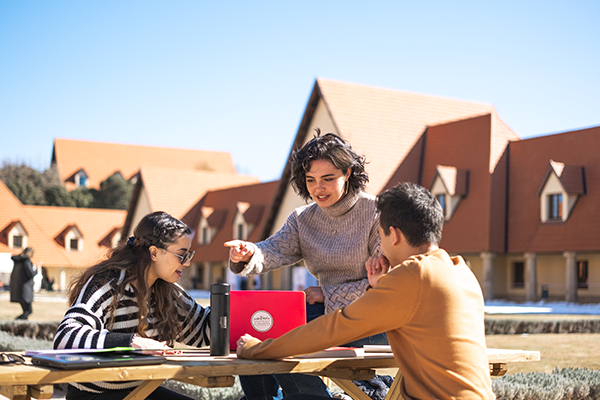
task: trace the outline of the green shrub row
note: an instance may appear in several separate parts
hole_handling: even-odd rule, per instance
[[[521,334],[525,333],[532,334],[557,333],[600,333],[600,319],[572,320],[557,320],[523,321],[511,319],[485,319],[485,331],[486,335],[504,334]]]
[[[595,400],[600,399],[600,371],[592,370],[585,368],[566,368],[560,369],[556,368],[551,374],[538,372],[511,374],[493,380],[492,386],[498,400]]]

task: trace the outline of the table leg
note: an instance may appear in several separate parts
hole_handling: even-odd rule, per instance
[[[161,385],[166,379],[153,380],[145,381],[139,386],[130,393],[124,400],[143,400]]]
[[[493,376],[502,376],[506,374],[508,369],[507,364],[503,363],[493,363],[495,364],[490,364],[490,375]]]
[[[398,369],[398,371],[394,378],[394,380],[386,396],[385,400],[403,400],[403,398],[400,391],[400,384],[402,377],[402,373],[400,369]]]
[[[54,386],[52,385],[29,385],[28,388],[28,393],[32,399],[48,399],[52,398]]]
[[[355,400],[370,400],[372,399],[368,396],[350,380],[335,378],[330,378],[333,382],[341,388],[345,393],[349,395]]]
[[[9,385],[2,385],[0,388],[0,395],[4,396],[12,400],[31,400],[26,385],[19,385],[15,386]]]

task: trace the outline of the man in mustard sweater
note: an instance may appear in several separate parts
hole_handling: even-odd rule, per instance
[[[346,307],[319,318],[276,339],[269,339],[262,342],[248,335],[242,336],[238,342],[238,357],[250,359],[271,359],[310,353],[382,332],[386,332],[397,363],[403,375],[400,387],[403,399],[495,399],[491,386],[485,343],[483,298],[479,283],[461,257],[451,257],[443,250],[438,248],[444,221],[443,212],[438,202],[426,189],[411,183],[402,183],[378,196],[377,207],[380,214],[380,232],[382,249],[385,256],[370,258],[366,264],[371,288],[361,297]]]

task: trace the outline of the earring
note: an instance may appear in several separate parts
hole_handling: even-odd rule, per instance
[[[347,195],[348,193],[349,183],[347,179],[345,182],[345,186],[344,195]]]

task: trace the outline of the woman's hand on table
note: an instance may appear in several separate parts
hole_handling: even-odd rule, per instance
[[[229,256],[230,260],[234,263],[244,262],[248,262],[254,254],[254,246],[251,242],[247,242],[239,240],[232,240],[224,243],[224,247],[229,247]]]
[[[245,334],[241,336],[236,343],[237,343],[237,348],[236,353],[238,357],[241,357],[241,353],[242,349],[247,342],[252,339],[254,339],[254,337],[248,334]]]
[[[383,255],[379,256],[372,256],[366,261],[365,265],[368,275],[369,284],[374,287],[381,276],[388,272],[390,268],[390,264],[388,259]]]
[[[320,303],[324,303],[324,295],[322,290],[321,287],[319,287],[311,286],[304,289],[304,291],[306,295],[306,301],[310,304]]]
[[[131,348],[142,349],[149,349],[142,352],[145,354],[162,355],[168,353],[171,348],[166,345],[166,342],[160,342],[155,340],[134,335],[131,344]]]

